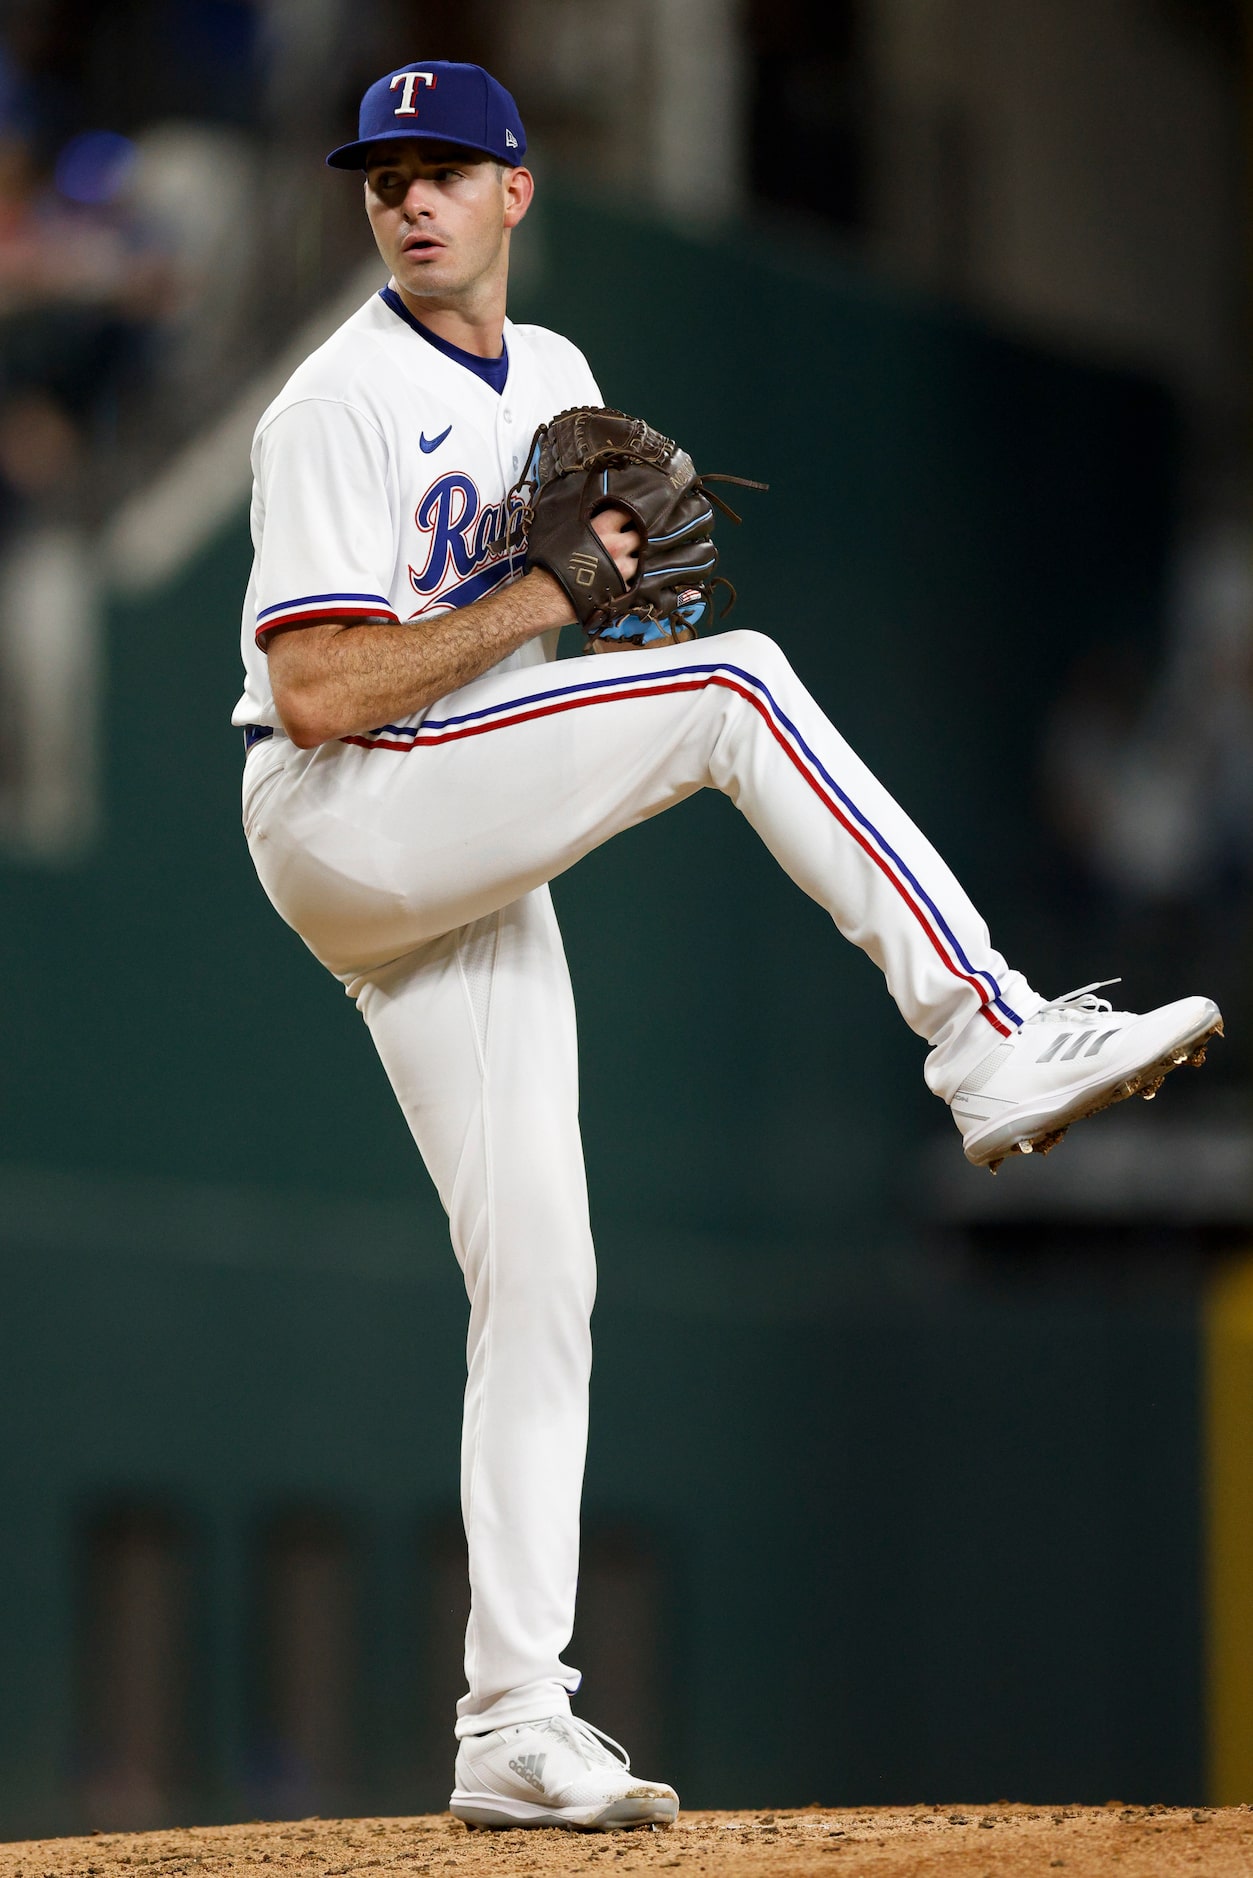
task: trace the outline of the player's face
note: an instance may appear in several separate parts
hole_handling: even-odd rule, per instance
[[[509,231],[522,219],[531,198],[533,182],[527,169],[511,169],[459,148],[414,141],[379,146],[368,166],[365,190],[367,210],[379,250],[401,289],[417,298],[450,299],[472,294],[482,283],[504,273],[507,263]]]

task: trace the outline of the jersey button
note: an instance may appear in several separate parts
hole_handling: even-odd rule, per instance
[[[506,424],[511,424],[513,420],[512,410],[506,409],[502,412],[503,420]]]

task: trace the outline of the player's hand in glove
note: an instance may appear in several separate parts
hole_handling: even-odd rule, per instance
[[[633,584],[637,571],[642,538],[631,517],[623,508],[601,509],[592,517],[591,526],[602,542],[622,579],[628,588]]]
[[[650,648],[690,640],[711,611],[714,585],[731,585],[717,574],[718,555],[711,535],[715,505],[737,523],[740,518],[705,485],[712,479],[765,487],[737,477],[699,477],[688,454],[641,420],[607,408],[581,407],[562,413],[536,431],[525,471],[509,500],[510,538],[525,534],[526,569],[543,568],[560,584],[588,638],[587,651]],[[594,521],[612,510],[625,516],[639,537],[634,577],[626,579]]]

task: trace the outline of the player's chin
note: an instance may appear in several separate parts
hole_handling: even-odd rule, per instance
[[[455,286],[458,267],[445,248],[420,251],[408,251],[398,257],[393,271],[399,283],[404,286],[424,284],[444,287]]]

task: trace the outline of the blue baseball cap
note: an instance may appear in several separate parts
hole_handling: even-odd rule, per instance
[[[358,139],[334,149],[325,160],[329,166],[345,169],[365,169],[368,149],[379,142],[426,138],[483,152],[510,166],[521,162],[527,142],[515,101],[499,82],[478,65],[443,61],[416,61],[382,77],[366,91],[360,105]]]

